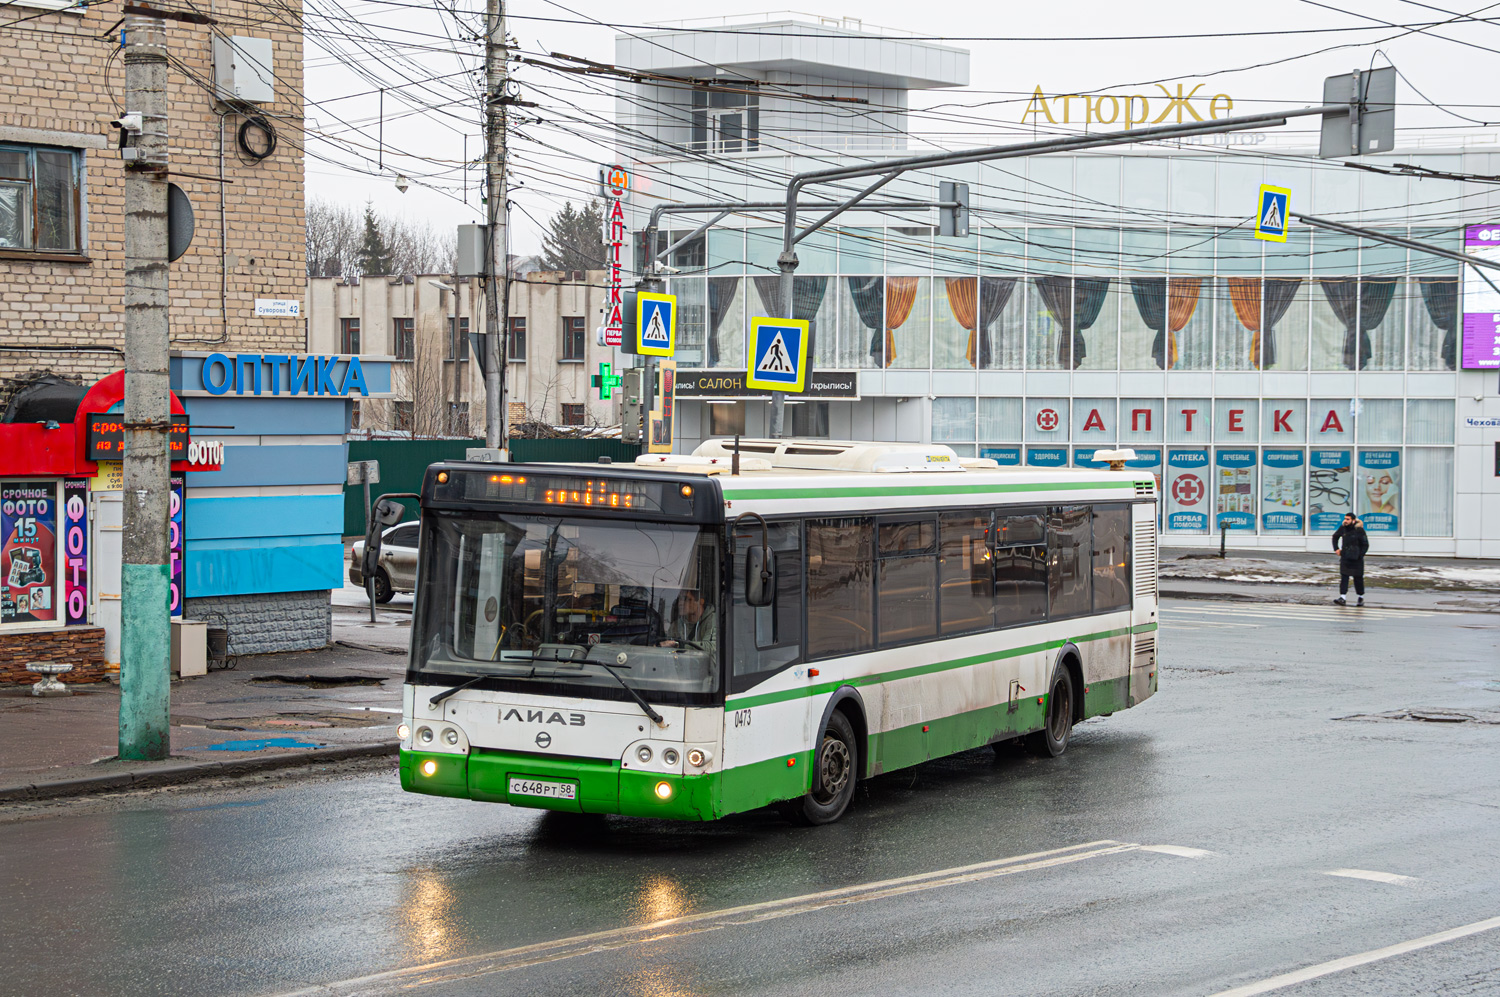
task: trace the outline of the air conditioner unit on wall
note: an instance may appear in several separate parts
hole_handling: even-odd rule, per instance
[[[274,74],[273,43],[271,39],[242,36],[227,38],[216,36],[212,39],[216,96],[224,102],[266,104],[274,101]]]

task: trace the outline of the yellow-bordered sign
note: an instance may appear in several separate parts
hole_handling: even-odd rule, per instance
[[[636,344],[638,354],[665,357],[673,357],[675,346],[676,295],[672,295],[641,291],[636,294]]]
[[[1257,239],[1286,243],[1289,223],[1288,218],[1290,194],[1289,189],[1263,184],[1260,188],[1259,206],[1255,234]]]
[[[806,377],[809,334],[809,321],[755,317],[752,320],[747,367],[746,388],[799,393],[803,391]]]

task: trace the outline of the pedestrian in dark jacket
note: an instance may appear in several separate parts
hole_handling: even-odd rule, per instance
[[[1368,537],[1361,521],[1352,512],[1346,514],[1342,525],[1332,538],[1333,548],[1340,556],[1340,580],[1339,595],[1334,602],[1345,606],[1349,583],[1352,577],[1358,598],[1357,605],[1364,606],[1364,559],[1369,547]]]

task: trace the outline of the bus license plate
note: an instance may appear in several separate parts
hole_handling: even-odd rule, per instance
[[[577,784],[510,777],[508,784],[510,794],[540,797],[565,800],[575,800],[577,791]]]

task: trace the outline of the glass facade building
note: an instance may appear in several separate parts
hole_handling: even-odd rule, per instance
[[[1461,265],[1446,258],[1294,224],[1285,244],[1254,239],[1252,218],[1262,183],[1291,189],[1292,209],[1460,252],[1466,227],[1500,217],[1500,194],[1489,185],[1351,169],[1274,135],[1248,135],[1227,148],[1166,146],[1024,159],[907,174],[881,191],[893,199],[931,199],[939,179],[970,185],[970,232],[960,239],[939,236],[935,210],[854,210],[798,244],[792,310],[810,323],[812,370],[852,372],[858,397],[805,397],[790,409],[789,430],[848,438],[935,442],[1010,465],[1087,466],[1096,448],[1132,447],[1163,488],[1163,533],[1187,543],[1212,543],[1225,526],[1236,544],[1323,549],[1345,510],[1364,517],[1376,549],[1500,557],[1500,455],[1488,452],[1497,435],[1495,372],[1459,370],[1464,318]],[[691,386],[695,372],[744,371],[749,319],[777,313],[778,213],[737,212],[683,242],[706,217],[666,215],[654,249],[670,248],[668,290],[679,299],[678,383]],[[779,201],[788,175],[841,159],[765,152],[715,162],[664,157],[633,164],[649,195],[631,199],[635,270],[648,265],[643,229],[653,205],[714,200]],[[770,404],[748,393],[711,389],[679,394],[678,433],[682,450],[729,427],[763,434]],[[1477,133],[1360,162],[1385,172],[1404,162],[1451,174],[1500,174],[1496,136]],[[803,200],[848,193],[808,188]]]

